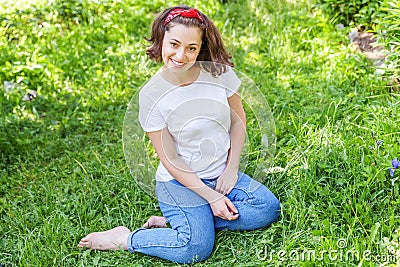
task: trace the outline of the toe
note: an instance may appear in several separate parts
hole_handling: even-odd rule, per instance
[[[82,239],[78,244],[78,247],[89,247],[90,246],[90,242],[87,240]]]

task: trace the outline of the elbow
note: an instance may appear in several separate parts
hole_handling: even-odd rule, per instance
[[[170,172],[178,165],[178,161],[179,159],[177,153],[175,156],[174,154],[170,155],[165,154],[163,158],[161,159],[160,160],[166,169]]]

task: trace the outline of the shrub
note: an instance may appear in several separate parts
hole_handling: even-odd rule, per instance
[[[354,24],[359,25],[363,25],[369,28],[377,22],[380,10],[381,2],[383,1],[375,0],[350,0],[352,1],[344,0],[318,0],[318,3],[321,7],[323,12],[329,16],[332,22],[337,23],[342,23],[346,25]]]
[[[396,0],[398,1],[388,2],[382,7],[382,11],[387,13],[382,17],[380,25],[374,30],[379,33],[382,38],[379,38],[384,41],[386,47],[389,52],[386,58],[386,62],[384,66],[385,76],[388,77],[391,84],[394,87],[398,90],[399,88],[400,70],[400,1]]]

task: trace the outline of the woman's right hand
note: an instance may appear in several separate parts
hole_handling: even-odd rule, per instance
[[[239,216],[238,211],[231,201],[226,197],[221,194],[220,193],[220,197],[213,201],[209,202],[211,208],[214,216],[216,216],[222,219],[231,221],[232,220],[236,220]]]

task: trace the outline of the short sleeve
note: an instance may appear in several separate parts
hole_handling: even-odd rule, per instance
[[[145,93],[139,92],[139,121],[143,130],[146,132],[151,132],[160,130],[165,128],[165,121],[153,98]]]
[[[221,77],[224,81],[224,85],[226,86],[226,93],[228,98],[235,94],[238,91],[241,84],[241,81],[231,67],[228,67],[226,72],[221,75]]]

